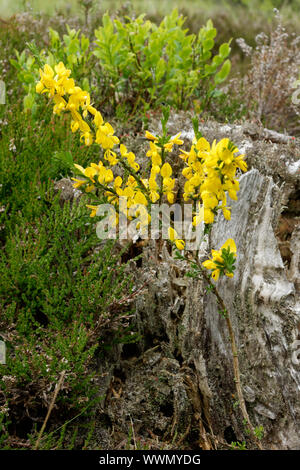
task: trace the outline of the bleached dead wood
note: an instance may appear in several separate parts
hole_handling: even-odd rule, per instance
[[[235,239],[238,250],[237,269],[234,278],[221,281],[219,289],[231,311],[238,343],[245,397],[252,410],[251,415],[253,422],[264,426],[267,435],[266,443],[281,448],[300,449],[300,365],[295,359],[295,347],[299,347],[296,341],[299,333],[300,317],[300,302],[294,283],[288,280],[287,271],[282,261],[274,231],[281,195],[278,187],[273,183],[272,178],[263,176],[255,169],[241,177],[240,185],[239,200],[232,203],[232,221],[225,221],[220,217],[213,230],[212,239],[213,246],[220,247],[229,236]],[[229,364],[229,347],[222,319],[217,316],[214,301],[209,301],[205,308],[205,316],[211,337],[211,353],[208,362],[208,370],[217,363]]]

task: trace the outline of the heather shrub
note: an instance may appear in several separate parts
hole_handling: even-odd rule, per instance
[[[88,149],[83,147],[62,122],[56,127],[49,110],[44,105],[38,122],[29,112],[24,119],[22,98],[19,92],[19,102],[0,107],[0,279],[0,339],[6,343],[6,364],[0,364],[0,448],[34,448],[38,431],[43,423],[60,376],[64,371],[64,379],[39,448],[64,448],[68,445],[81,449],[90,430],[101,397],[95,380],[96,358],[107,356],[115,345],[137,340],[130,327],[131,306],[122,300],[130,296],[132,284],[130,273],[125,274],[126,264],[122,259],[122,251],[116,249],[113,241],[99,242],[84,205],[80,199],[63,203],[62,195],[55,189],[57,180],[70,174],[69,168],[60,161],[63,154],[67,160],[74,154],[83,165],[90,158]],[[47,123],[47,131],[41,129]],[[70,421],[66,429],[61,427]],[[62,443],[62,428],[65,438]]]
[[[281,131],[287,130],[293,134],[299,132],[299,111],[292,101],[292,95],[294,91],[293,85],[299,74],[300,58],[300,37],[295,35],[288,35],[278,16],[277,26],[268,37],[264,32],[256,36],[256,47],[252,48],[241,38],[237,41],[245,56],[249,58],[250,65],[244,77],[231,80],[230,91],[238,96],[247,112],[247,117],[262,123],[265,127]]]

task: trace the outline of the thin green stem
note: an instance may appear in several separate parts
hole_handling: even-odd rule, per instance
[[[161,153],[162,165],[160,166],[163,166],[165,162],[165,150],[163,146],[161,148]],[[160,192],[159,190],[160,198],[162,198],[163,194],[163,178],[161,175],[160,188]]]
[[[122,159],[119,160],[120,163],[126,171],[128,171],[130,175],[134,177],[139,187],[144,194],[150,204],[152,203],[152,202],[149,195],[149,191],[147,187],[145,185],[142,180],[136,172],[132,170],[130,166],[126,164],[126,162]]]

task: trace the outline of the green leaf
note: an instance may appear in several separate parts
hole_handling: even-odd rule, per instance
[[[212,60],[212,64],[217,66],[217,67],[221,65],[223,62],[223,58],[219,55],[215,55]]]
[[[104,29],[106,33],[112,33],[114,29],[114,26],[112,21],[108,13],[105,13],[103,16],[102,20]]]
[[[211,51],[205,51],[202,53],[202,57],[201,58],[203,62],[207,62],[211,57],[212,54]]]
[[[211,28],[208,32],[207,30],[206,37],[208,39],[214,39],[217,33],[217,32],[216,28]]]
[[[50,27],[49,30],[50,41],[53,48],[57,43],[61,42],[60,41],[59,33]]]
[[[27,59],[26,63],[27,69],[31,69],[34,64],[35,60],[35,58],[31,56],[30,55]]]
[[[231,63],[229,59],[227,59],[224,63],[221,69],[216,75],[214,78],[214,80],[215,84],[219,84],[223,82],[227,77],[230,71],[231,67]]]
[[[81,40],[81,48],[83,53],[87,51],[89,47],[90,42],[89,39],[90,38],[85,37],[87,36],[82,35]]]
[[[160,59],[157,64],[156,71],[156,82],[160,82],[162,79],[166,71],[166,64],[163,58],[160,58]]]
[[[82,89],[85,91],[91,92],[90,91],[89,81],[87,77],[85,77],[82,81]]]
[[[202,137],[202,133],[199,130],[199,121],[197,117],[193,117],[192,120],[193,127],[194,133],[196,137],[197,141],[198,140]],[[195,265],[196,267],[198,266],[196,265]]]
[[[223,43],[219,48],[219,54],[224,60],[229,55],[231,48],[230,48],[228,43]]]
[[[204,68],[205,74],[208,75],[212,75],[216,72],[216,68],[218,68],[214,65],[206,64]]]
[[[35,96],[30,94],[29,94],[25,96],[23,101],[24,107],[25,110],[29,109],[33,109],[32,108],[35,102]]]
[[[14,67],[19,70],[21,69],[21,65],[14,59],[9,59],[9,60],[11,64]]]
[[[77,39],[72,39],[69,44],[68,47],[68,54],[76,54],[79,48],[79,44]]]
[[[35,80],[35,76],[30,73],[26,73],[26,71],[23,75],[23,81],[28,84],[33,83]]]
[[[207,30],[211,30],[213,27],[213,23],[211,19],[208,19],[207,23],[206,24],[206,28]]]
[[[205,52],[211,50],[213,48],[214,44],[214,43],[213,39],[207,38],[209,39],[205,39],[203,43],[203,48]]]

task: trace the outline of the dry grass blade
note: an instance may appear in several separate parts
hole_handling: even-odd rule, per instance
[[[46,416],[38,436],[36,443],[34,447],[34,450],[38,450],[39,445],[44,431],[53,408],[58,394],[62,386],[64,378],[66,371],[62,371],[58,382],[56,385],[52,399]]]

